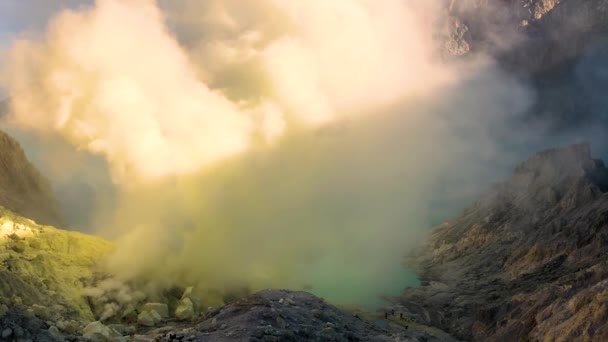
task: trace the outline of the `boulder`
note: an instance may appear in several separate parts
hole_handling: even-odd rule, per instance
[[[138,315],[138,319],[137,320],[138,324],[150,327],[154,326],[162,320],[161,316],[156,312],[156,311],[153,310],[149,311],[143,311]]]
[[[60,332],[58,328],[55,326],[51,326],[48,330],[48,331],[55,340],[60,341],[64,341],[64,337],[63,336]]]
[[[120,334],[113,329],[104,325],[104,324],[98,321],[94,321],[96,322],[89,323],[84,329],[83,337],[95,340],[108,341],[116,338],[121,337]]]
[[[194,315],[194,306],[192,302],[189,298],[183,298],[180,302],[178,306],[175,311],[175,317],[181,320],[191,319]]]
[[[133,334],[136,330],[136,327],[134,326],[122,324],[109,324],[108,326],[116,331],[120,334],[124,336]]]
[[[143,311],[154,311],[160,315],[160,317],[164,319],[169,317],[169,310],[167,304],[161,303],[148,303],[143,306]]]
[[[19,326],[14,326],[13,328],[13,332],[12,332],[15,337],[19,338],[24,337],[25,332],[23,328]]]
[[[1,335],[3,339],[6,339],[12,335],[13,333],[12,329],[8,328],[7,328],[3,330],[2,331]]]
[[[51,316],[51,312],[50,309],[44,306],[35,304],[31,306],[33,313],[36,317],[37,317],[43,320],[50,320]]]
[[[192,294],[194,288],[191,286],[190,286],[188,287],[187,287],[181,297],[181,299],[189,298],[193,295]]]
[[[193,307],[193,311],[196,312],[201,311],[202,307],[201,309],[202,298],[200,297],[200,293],[196,291],[195,287],[190,286],[185,289],[178,304],[183,300],[187,298],[188,299],[192,302]],[[220,304],[220,303],[213,303],[216,304]],[[223,303],[221,303],[221,305],[223,305]]]
[[[56,327],[62,332],[69,335],[80,335],[81,328],[80,327],[78,322],[76,321],[59,321],[56,323]]]

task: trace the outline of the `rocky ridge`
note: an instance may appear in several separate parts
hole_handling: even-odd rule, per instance
[[[199,321],[166,321],[161,328],[147,329],[140,330],[131,336],[132,341],[306,341],[457,341],[444,332],[408,321],[400,322],[397,318],[385,319],[383,315],[359,312],[355,313],[344,311],[307,292],[282,290],[265,290],[246,297],[220,308],[208,310]]]
[[[495,187],[459,217],[446,222],[434,230],[427,245],[409,259],[408,263],[418,271],[422,281],[421,288],[407,289],[399,300],[401,306],[407,309],[416,321],[443,329],[463,340],[500,341],[504,340],[593,341],[608,339],[608,177],[608,170],[601,160],[593,159],[588,143],[540,152],[518,166],[510,180]]]
[[[23,150],[17,141],[4,132],[0,131],[0,205],[14,212],[43,224],[55,225],[62,226],[63,220],[53,194],[50,184],[28,160]]]

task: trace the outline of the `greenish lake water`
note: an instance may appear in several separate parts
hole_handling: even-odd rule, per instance
[[[386,296],[399,296],[406,287],[416,287],[420,286],[420,282],[415,272],[404,267],[400,264],[395,264],[394,266],[381,268],[382,275],[374,276],[374,272],[368,270],[358,271],[355,269],[344,268],[337,272],[336,269],[317,272],[311,281],[313,287],[309,291],[333,304],[342,305],[352,305],[361,307],[369,311],[374,311],[381,307],[386,305],[388,302],[381,297]]]

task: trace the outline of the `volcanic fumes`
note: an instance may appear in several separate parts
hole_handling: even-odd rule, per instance
[[[375,303],[378,295],[416,284],[416,278],[400,269],[403,254],[416,245],[433,218],[429,210],[440,188],[449,188],[452,198],[472,196],[503,167],[511,158],[497,139],[508,129],[510,120],[525,111],[532,101],[528,89],[481,54],[467,60],[445,61],[440,40],[445,19],[440,0],[414,4],[404,2],[355,0],[291,2],[268,0],[244,4],[240,1],[172,2],[99,0],[95,3],[57,13],[49,22],[45,32],[15,40],[5,55],[6,65],[1,80],[11,99],[7,125],[41,137],[58,137],[80,151],[104,158],[113,185],[90,219],[101,234],[117,239],[117,248],[105,264],[118,282],[147,284],[141,291],[153,294],[172,287],[195,285],[205,299],[243,288],[253,290],[270,287],[305,288],[340,303]],[[65,177],[76,171],[72,168],[54,161],[54,169]],[[52,154],[53,145],[34,147]]]

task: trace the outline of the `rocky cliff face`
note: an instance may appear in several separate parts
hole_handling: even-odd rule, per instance
[[[518,166],[510,180],[498,185],[459,217],[444,224],[434,230],[428,244],[408,261],[417,269],[424,284],[419,288],[406,290],[401,301],[418,321],[444,329],[464,340],[497,340],[592,341],[608,340],[608,170],[602,161],[592,158],[589,145],[583,144],[540,152]]]
[[[525,118],[533,123],[542,122],[542,126],[554,133],[572,132],[581,127],[590,127],[594,130],[608,130],[608,101],[604,93],[608,83],[608,0],[451,0],[446,3],[449,20],[442,34],[444,45],[444,55],[453,58],[463,58],[476,53],[488,54],[494,57],[504,69],[524,80],[537,100]]]
[[[526,72],[541,72],[582,54],[588,46],[596,42],[608,31],[608,0],[582,0],[578,1],[560,0],[505,0],[501,1],[483,0],[450,0],[447,11],[452,19],[451,26],[447,29],[452,33],[446,47],[460,46],[462,49],[447,49],[451,54],[462,55],[470,52],[481,51],[492,53],[512,68]]]
[[[20,146],[17,141],[4,132],[0,131],[0,205],[17,213],[34,220],[42,224],[47,224],[61,226],[63,221],[53,196],[52,190],[48,182],[32,164],[27,159],[23,150]]]

